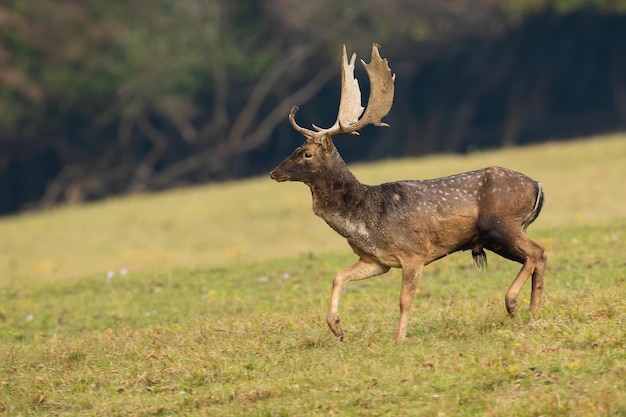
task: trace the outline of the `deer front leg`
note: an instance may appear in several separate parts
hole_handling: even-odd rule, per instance
[[[344,285],[350,281],[361,280],[385,273],[389,270],[389,267],[373,262],[368,262],[360,258],[355,264],[338,272],[334,277],[329,310],[327,316],[327,322],[332,332],[343,342],[343,332],[338,313],[338,308],[342,290]]]
[[[396,341],[399,342],[405,340],[409,317],[409,313],[421,276],[423,268],[423,261],[419,260],[407,265],[402,264],[402,284],[400,296],[400,314],[399,325],[396,337]]]

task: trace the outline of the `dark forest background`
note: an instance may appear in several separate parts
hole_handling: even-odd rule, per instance
[[[267,0],[4,0],[0,5],[0,214],[96,199],[123,193],[152,191],[266,173],[303,141],[291,128],[286,117],[292,104],[300,105],[299,124],[325,126],[334,123],[339,99],[339,56],[342,44],[368,62],[371,43],[377,42],[397,76],[394,106],[386,120],[392,129],[365,128],[360,137],[346,137],[336,141],[346,161],[353,161],[444,152],[461,152],[582,136],[626,129],[626,0],[559,0],[396,0],[333,1]],[[356,67],[365,98],[368,78]]]

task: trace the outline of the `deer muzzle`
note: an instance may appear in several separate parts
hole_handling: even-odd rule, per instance
[[[270,178],[278,182],[284,182],[289,180],[289,176],[280,169],[280,167],[275,167],[270,173]]]

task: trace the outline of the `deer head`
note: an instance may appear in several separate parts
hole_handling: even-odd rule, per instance
[[[345,44],[343,48],[342,65],[341,94],[338,115],[334,124],[328,128],[323,128],[313,125],[313,130],[302,127],[297,124],[295,117],[298,107],[294,105],[289,115],[289,120],[293,128],[305,137],[305,143],[296,149],[293,153],[271,172],[271,178],[277,181],[296,181],[309,182],[314,181],[322,175],[329,175],[336,165],[336,161],[340,157],[332,141],[332,137],[343,134],[352,134],[359,135],[358,131],[369,124],[377,126],[389,126],[381,121],[391,109],[393,100],[395,75],[391,73],[387,59],[381,59],[378,49],[378,45],[374,44],[372,48],[371,61],[368,65],[361,60],[370,80],[370,94],[366,110],[361,105],[361,93],[358,82],[354,75],[356,54],[352,55],[350,60],[348,60]]]

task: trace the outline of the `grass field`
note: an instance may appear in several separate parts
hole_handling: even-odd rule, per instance
[[[541,316],[531,317],[524,307],[519,318],[509,319],[504,308],[504,293],[520,267],[489,253],[489,269],[477,272],[468,253],[454,254],[427,267],[415,302],[406,342],[395,344],[400,271],[346,286],[340,307],[347,343],[338,343],[326,327],[325,316],[333,273],[355,260],[346,243],[311,213],[309,190],[301,184],[276,184],[266,178],[111,200],[100,203],[0,219],[0,414],[15,416],[37,415],[82,416],[254,415],[579,416],[624,416],[626,407],[626,137],[616,136],[462,156],[441,156],[354,166],[356,176],[369,183],[411,178],[429,178],[494,164],[522,171],[541,181],[548,196],[544,211],[528,233],[547,247],[546,296]],[[523,289],[520,304],[528,305],[529,287]]]

